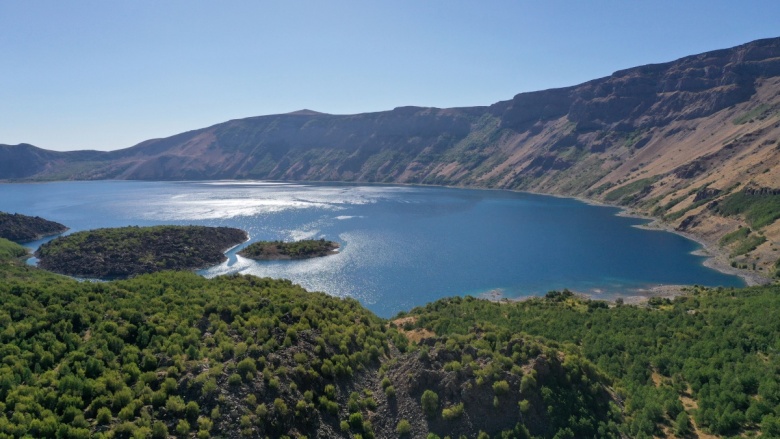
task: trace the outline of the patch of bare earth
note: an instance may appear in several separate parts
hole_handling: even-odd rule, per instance
[[[405,326],[414,325],[417,320],[416,316],[407,316],[392,321],[391,323],[395,324],[399,332],[406,336],[409,341],[417,344],[423,339],[435,337],[435,333],[424,328],[403,329]]]
[[[687,392],[679,397],[686,411],[690,415],[691,415],[691,411],[698,409],[698,404],[695,400],[691,398],[691,391],[690,386]],[[693,416],[690,416],[690,420],[694,432],[693,437],[701,439],[717,439],[718,437],[704,432],[700,429],[693,417]]]

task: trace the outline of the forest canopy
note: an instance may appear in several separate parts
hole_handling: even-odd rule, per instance
[[[0,438],[13,437],[190,437],[439,437],[638,438],[705,433],[721,436],[780,436],[780,286],[731,289],[693,287],[687,296],[671,299],[653,298],[646,307],[616,305],[585,299],[564,290],[521,302],[491,302],[470,297],[442,299],[388,321],[375,316],[356,301],[306,291],[288,281],[236,275],[206,279],[193,273],[169,271],[109,282],[81,282],[25,265],[12,257],[0,257]],[[0,248],[18,249],[22,247],[0,241]]]

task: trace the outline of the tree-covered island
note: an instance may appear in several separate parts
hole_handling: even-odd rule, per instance
[[[57,238],[41,246],[35,254],[39,259],[39,266],[48,270],[67,275],[92,278],[126,278],[134,275],[165,270],[189,270],[203,268],[221,263],[226,259],[224,251],[247,240],[247,233],[239,229],[222,227],[188,226],[166,226],[107,228],[79,232]]]
[[[240,255],[252,259],[261,260],[305,259],[325,256],[335,254],[340,245],[336,242],[320,239],[318,240],[302,240],[293,242],[271,241],[262,241],[254,242],[238,253]]]

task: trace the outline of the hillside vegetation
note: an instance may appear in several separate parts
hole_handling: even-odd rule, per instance
[[[0,437],[127,438],[290,437],[459,437],[617,437],[622,415],[607,386],[609,381],[574,349],[486,325],[467,335],[442,335],[417,347],[391,326],[352,300],[308,292],[286,281],[237,276],[208,279],[187,272],[168,272],[139,276],[129,280],[97,283],[81,282],[22,265],[1,264],[0,279]]]
[[[195,226],[171,226],[106,228],[79,232],[57,238],[42,245],[35,253],[41,267],[58,273],[89,278],[119,278],[165,270],[187,270],[203,268],[221,263],[227,259],[223,252],[247,240],[247,233],[236,228]]]
[[[66,231],[67,227],[61,224],[38,217],[32,217],[16,213],[12,214],[0,212],[0,237],[15,242],[25,242],[34,241],[43,237],[62,233]]]
[[[500,334],[529,333],[575,347],[604,374],[613,379],[619,399],[625,401],[626,422],[622,430],[631,437],[675,436],[687,437],[695,426],[724,438],[761,432],[762,437],[778,437],[780,433],[780,360],[778,338],[780,331],[780,286],[737,289],[709,289],[694,287],[689,295],[670,300],[657,298],[651,299],[649,307],[620,306],[608,308],[605,303],[580,299],[567,292],[551,292],[545,297],[517,303],[497,303],[469,298],[444,299],[410,312],[407,327],[410,331],[423,329],[439,336],[465,335],[473,332],[475,327],[487,326]]]
[[[29,254],[28,250],[20,245],[3,238],[0,238],[0,261],[5,260],[11,260],[24,257]]]
[[[326,256],[335,253],[339,246],[336,242],[321,239],[317,240],[301,240],[292,242],[272,241],[258,241],[253,243],[241,250],[238,254],[248,258],[259,260],[298,259],[303,259]]]
[[[692,288],[690,295],[672,300],[653,298],[647,308],[579,299],[568,291],[547,293],[547,297],[512,303],[496,303],[469,297],[444,299],[384,322],[353,300],[308,292],[290,282],[237,275],[206,279],[189,272],[161,272],[115,282],[83,283],[4,258],[0,268],[0,437],[387,437],[536,437],[540,438],[679,437],[706,432],[722,437],[760,434],[764,437],[780,436],[780,344],[780,286],[724,289]]]

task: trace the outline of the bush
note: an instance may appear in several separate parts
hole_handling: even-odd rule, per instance
[[[183,436],[187,435],[190,431],[190,425],[186,420],[182,419],[178,423],[176,427],[176,431],[179,435]]]
[[[433,417],[437,414],[439,406],[439,399],[438,395],[434,392],[430,390],[425,390],[421,398],[421,403],[423,411],[428,417]]]
[[[400,436],[405,436],[410,434],[411,430],[411,426],[408,420],[404,419],[401,419],[398,423],[396,427],[396,433]]]
[[[242,381],[242,377],[239,374],[235,373],[229,376],[228,380],[228,384],[232,386],[236,386],[240,385]]]
[[[288,408],[285,402],[280,398],[276,398],[274,401],[274,407],[277,413],[278,413],[282,416],[285,416],[288,412]]]
[[[463,415],[464,407],[463,402],[459,404],[442,409],[442,418],[448,421],[456,419]]]
[[[152,439],[166,439],[169,433],[166,425],[162,421],[158,421],[153,424],[152,429]]]
[[[188,419],[193,420],[195,420],[200,412],[200,408],[196,401],[189,401],[186,405],[185,409],[185,413]]]
[[[494,382],[492,387],[495,394],[497,395],[501,395],[506,394],[509,390],[509,384],[506,380],[502,380],[500,381]]]
[[[99,425],[105,425],[111,422],[112,416],[111,410],[106,407],[103,407],[98,410],[96,417],[96,420]]]
[[[352,428],[356,430],[360,430],[363,424],[363,418],[361,413],[352,413],[349,417],[349,424]]]
[[[178,415],[184,412],[186,406],[182,398],[178,396],[170,396],[166,402],[166,410],[176,415]]]
[[[518,402],[518,404],[519,408],[522,413],[527,413],[531,406],[529,401],[525,399]]]
[[[256,362],[252,359],[247,357],[240,361],[237,366],[237,372],[241,375],[246,378],[249,374],[254,375],[257,373]]]

